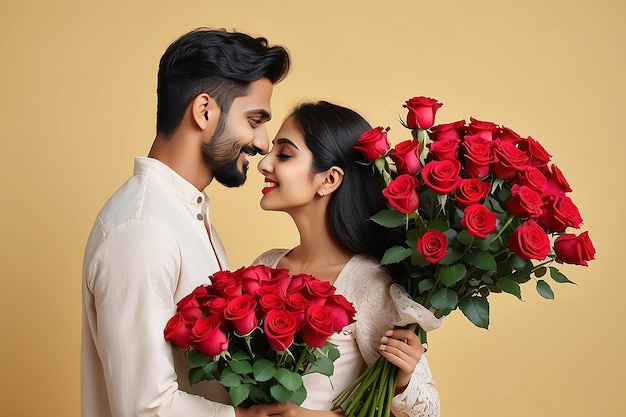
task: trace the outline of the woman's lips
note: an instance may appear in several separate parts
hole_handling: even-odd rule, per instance
[[[263,190],[262,188],[262,192],[264,195],[270,192],[276,188],[277,187],[277,183],[267,178],[265,178],[265,184]]]

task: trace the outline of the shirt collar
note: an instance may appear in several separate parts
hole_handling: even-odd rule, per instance
[[[192,205],[201,206],[208,203],[208,198],[204,191],[200,191],[193,185],[164,163],[154,158],[146,157],[136,157],[134,165],[134,175],[148,175],[160,179],[163,185],[179,198],[185,202]]]

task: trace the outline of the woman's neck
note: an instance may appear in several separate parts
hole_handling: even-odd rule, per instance
[[[300,244],[286,255],[285,266],[289,268],[291,273],[306,273],[328,281],[333,282],[348,261],[354,254],[340,245],[331,235],[326,219],[308,215],[292,216],[300,236]]]

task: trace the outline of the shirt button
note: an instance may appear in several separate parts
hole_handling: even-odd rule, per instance
[[[202,221],[204,218],[205,217],[201,214],[197,214],[197,219]]]
[[[197,198],[197,203],[202,203],[203,199],[201,196]]]

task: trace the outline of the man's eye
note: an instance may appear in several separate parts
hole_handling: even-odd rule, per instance
[[[248,118],[252,127],[257,127],[263,122],[259,119],[257,119],[250,117]]]

